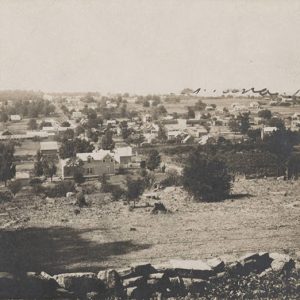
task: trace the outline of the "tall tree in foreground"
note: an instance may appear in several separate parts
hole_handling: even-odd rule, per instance
[[[226,164],[216,158],[210,158],[196,150],[188,157],[186,164],[183,171],[183,185],[186,190],[193,195],[196,199],[200,200],[209,201],[219,201],[225,199],[229,194],[231,189],[231,185],[232,177],[228,172]]]
[[[134,204],[134,208],[135,207],[136,201],[139,197],[144,191],[145,187],[144,182],[142,179],[136,179],[136,180],[129,177],[128,177],[126,181],[127,187],[127,191],[126,195],[128,200],[133,200]]]
[[[157,168],[160,164],[161,162],[161,158],[158,151],[156,150],[151,150],[148,156],[146,163],[148,169],[152,171]]]
[[[0,181],[4,182],[6,187],[7,180],[9,180],[15,176],[16,171],[15,166],[13,162],[14,158],[14,145],[10,143],[0,143]]]

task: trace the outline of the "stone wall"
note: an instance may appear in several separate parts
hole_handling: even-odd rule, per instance
[[[75,299],[112,299],[116,298],[123,299],[157,299],[174,297],[176,298],[191,295],[208,298],[211,293],[222,293],[229,288],[228,294],[232,293],[233,298],[238,297],[239,293],[243,294],[242,285],[249,285],[245,279],[254,278],[262,283],[272,274],[286,278],[291,277],[293,272],[297,272],[295,268],[295,261],[285,254],[263,252],[248,254],[234,262],[226,263],[218,258],[210,259],[205,261],[199,260],[172,260],[160,265],[152,265],[148,263],[137,264],[124,269],[109,269],[101,271],[97,274],[92,272],[59,274],[52,276],[44,272],[38,273],[31,272],[21,275],[16,275],[0,271],[0,299]],[[294,293],[300,292],[299,276],[292,288],[299,289]]]

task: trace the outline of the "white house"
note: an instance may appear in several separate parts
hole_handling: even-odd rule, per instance
[[[22,119],[20,115],[10,115],[10,120],[12,121],[16,121],[14,122],[19,121]]]

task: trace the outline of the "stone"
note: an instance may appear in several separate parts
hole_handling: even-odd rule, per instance
[[[257,253],[248,253],[240,257],[238,261],[242,263],[250,260],[255,260],[259,258],[259,254]]]
[[[224,261],[223,261],[219,258],[212,258],[214,259],[209,259],[205,262],[212,268],[213,271],[217,273],[222,272],[224,271],[225,265]]]
[[[294,267],[295,269],[295,262],[294,260],[289,257],[291,256],[284,254],[272,253],[271,252],[270,257],[272,260],[271,267],[273,270],[273,271],[282,273],[283,272],[290,272]]]
[[[129,299],[134,299],[138,300],[141,299],[145,299],[149,298],[151,292],[150,292],[146,286],[141,288],[142,287],[138,287],[134,286],[136,287],[130,287],[126,289],[126,294]]]
[[[233,262],[227,266],[228,273],[233,276],[240,275],[241,275],[243,271],[243,267],[241,263],[237,261],[235,262]]]
[[[208,264],[201,260],[170,260],[170,264],[171,264],[173,270],[175,270],[176,274],[179,276],[187,278],[195,278],[206,279],[213,275],[213,271],[212,269]]]
[[[184,284],[183,280],[178,276],[174,277],[170,277],[169,279],[170,285],[170,289],[173,296],[183,294]]]
[[[133,264],[131,267],[135,275],[147,276],[152,273],[156,271],[150,263],[136,263],[138,264]]]
[[[118,289],[122,288],[121,278],[120,277],[118,273],[113,269],[107,269],[109,270],[100,271],[97,276],[101,281],[103,281],[108,289]]]
[[[146,282],[145,278],[142,276],[136,276],[138,277],[128,278],[123,280],[123,286],[127,288],[127,287],[140,286],[145,284]]]
[[[90,292],[98,292],[103,293],[106,289],[104,284],[103,281],[98,278],[97,277],[95,273],[88,272],[84,273],[69,273],[59,274],[52,277],[57,281],[60,286],[68,290],[73,292],[77,295],[82,297],[83,296]]]
[[[195,293],[200,294],[204,293],[208,286],[208,282],[204,280],[200,279],[184,278],[182,278],[185,290],[190,293],[195,294]]]

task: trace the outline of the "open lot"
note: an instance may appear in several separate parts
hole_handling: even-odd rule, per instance
[[[72,200],[63,198],[47,200],[21,194],[11,203],[0,204],[1,219],[0,244],[0,271],[44,270],[53,273],[73,271],[96,271],[103,268],[125,266],[138,261],[149,261],[157,263],[173,258],[197,259],[220,255],[226,259],[251,251],[283,251],[293,254],[300,249],[300,182],[288,182],[271,179],[249,180],[242,179],[235,182],[232,198],[220,203],[196,203],[180,188],[167,188],[160,193],[161,200],[171,213],[157,215],[151,214],[152,207],[146,207],[142,201],[132,212],[123,202],[111,202],[106,195],[96,193],[88,196],[89,207],[82,208],[79,215],[75,215]],[[11,220],[19,220],[19,222],[6,226]]]

